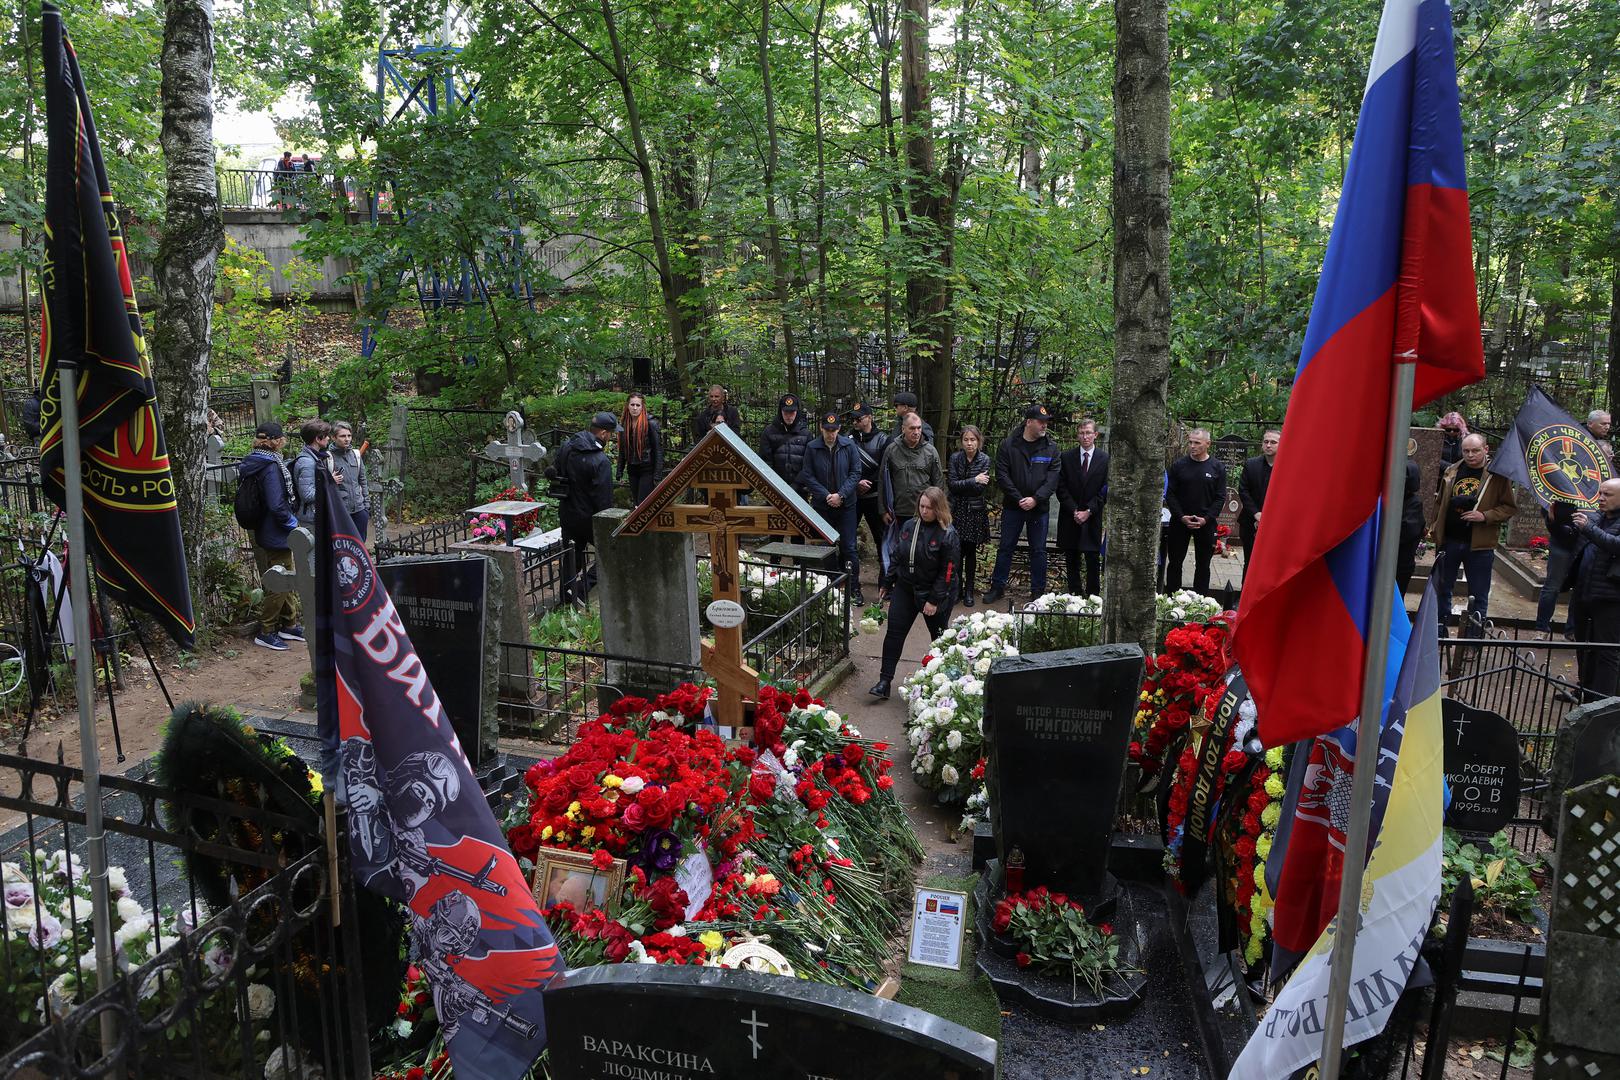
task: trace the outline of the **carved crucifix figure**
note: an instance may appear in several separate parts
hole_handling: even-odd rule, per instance
[[[743,725],[745,704],[757,698],[759,674],[743,661],[744,622],[741,601],[740,545],[743,535],[789,534],[826,541],[836,540],[837,533],[733,432],[722,425],[710,431],[619,526],[618,535],[637,535],[646,531],[675,531],[709,534],[713,600],[705,614],[713,629],[713,642],[702,642],[702,666],[719,687],[714,715],[718,724],[736,729]],[[698,503],[676,502],[690,489],[697,489],[706,501]],[[742,505],[741,495],[752,491],[755,505]]]

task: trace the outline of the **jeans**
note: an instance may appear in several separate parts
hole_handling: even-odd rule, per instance
[[[1048,506],[1043,502],[1033,510],[1027,512],[1014,503],[1005,506],[1002,510],[1000,540],[990,583],[991,590],[1005,590],[1010,573],[1012,556],[1021,534],[1027,532],[1031,587],[1031,598],[1038,598],[1046,593],[1047,559],[1046,545],[1049,522]]]
[[[1574,551],[1556,544],[1549,544],[1545,579],[1539,595],[1536,619],[1536,629],[1540,631],[1550,631],[1552,617],[1555,611],[1559,595],[1574,558]],[[1566,629],[1574,625],[1573,609],[1566,622]],[[1571,609],[1575,605],[1572,596]]]
[[[852,503],[837,508],[827,505],[824,500],[817,498],[812,500],[812,506],[826,521],[837,529],[842,565],[850,573],[849,588],[854,589],[859,587],[860,577],[858,550],[858,530],[859,519],[857,507]]]
[[[1206,596],[1210,590],[1211,561],[1215,550],[1216,526],[1213,522],[1195,531],[1190,529],[1178,520],[1172,520],[1168,528],[1166,580],[1166,592],[1173,593],[1182,588],[1183,568],[1190,540],[1194,549],[1195,559],[1193,590]]]
[[[900,581],[893,590],[882,652],[881,680],[892,680],[907,636],[916,618],[923,610],[923,599],[917,596],[912,586]],[[949,624],[952,605],[948,604],[938,609],[933,616],[923,615],[927,627],[932,638],[937,638]]]
[[[1472,550],[1467,540],[1451,541],[1447,540],[1438,554],[1432,572],[1442,607],[1442,624],[1448,615],[1459,568],[1466,573],[1470,596],[1468,609],[1483,621],[1487,614],[1494,559],[1494,549]]]

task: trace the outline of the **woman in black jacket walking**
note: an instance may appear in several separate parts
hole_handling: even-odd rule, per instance
[[[959,587],[960,539],[952,524],[952,512],[943,489],[931,485],[920,494],[916,516],[905,520],[893,542],[890,566],[882,582],[883,595],[890,597],[888,627],[883,646],[880,678],[868,693],[883,700],[889,697],[892,680],[907,636],[918,614],[922,614],[931,636],[936,637],[947,627]]]
[[[661,432],[657,421],[649,416],[642,393],[636,392],[630,394],[622,411],[618,436],[618,462],[616,479],[623,480],[628,470],[632,506],[639,505],[652,490],[662,470],[663,449]]]
[[[971,425],[962,427],[960,438],[962,448],[951,455],[948,465],[947,478],[950,495],[951,520],[960,537],[962,561],[961,599],[964,607],[973,607],[977,549],[989,538],[986,493],[994,472],[993,462],[982,450],[983,439],[979,429]]]

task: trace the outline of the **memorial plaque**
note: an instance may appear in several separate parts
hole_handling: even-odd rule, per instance
[[[998,858],[1005,867],[1010,850],[1017,848],[1025,858],[1025,887],[1040,885],[1092,899],[1104,893],[1109,849],[1143,665],[1139,646],[1111,645],[995,659],[987,679],[985,712],[990,804]]]
[[[1211,449],[1211,455],[1225,465],[1227,472],[1228,496],[1223,505],[1220,522],[1235,528],[1241,507],[1237,492],[1244,463],[1251,454],[1251,443],[1245,437],[1234,434],[1226,434],[1215,440]]]
[[[385,562],[377,569],[469,761],[476,765],[485,757],[482,716],[486,669],[485,600],[488,561],[483,558],[428,558]]]
[[[923,1076],[935,1080],[993,1080],[997,1044],[984,1036],[920,1010],[856,992],[775,975],[707,967],[604,965],[569,971],[546,987],[544,994],[551,1080],[610,1080],[617,1077],[657,1077],[661,1080],[888,1080]]]
[[[1517,732],[1503,716],[1449,699],[1442,701],[1444,725],[1443,768],[1451,796],[1444,823],[1461,831],[1490,835],[1507,826],[1519,813],[1521,751]]]

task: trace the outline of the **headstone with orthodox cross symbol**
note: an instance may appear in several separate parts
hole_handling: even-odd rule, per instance
[[[294,567],[291,572],[280,566],[272,566],[263,574],[262,587],[266,592],[277,594],[296,591],[300,604],[300,621],[307,625],[306,645],[313,673],[315,667],[313,615],[316,601],[314,572],[311,557],[314,545],[313,532],[307,527],[300,526],[289,533],[289,547],[292,552]]]
[[[636,536],[646,532],[685,532],[709,534],[713,589],[708,619],[713,627],[713,643],[702,643],[702,666],[719,686],[715,720],[723,727],[742,728],[745,702],[753,701],[758,691],[758,673],[743,662],[741,605],[740,544],[743,535],[788,534],[836,542],[838,533],[727,425],[716,425],[618,526],[614,536]],[[703,501],[694,505],[677,502],[688,489],[698,489]],[[742,505],[743,492],[751,492],[752,505]]]
[[[526,491],[525,462],[538,462],[543,459],[546,453],[545,447],[534,441],[526,441],[524,435],[525,423],[521,414],[514,409],[506,414],[504,421],[507,436],[504,441],[493,441],[483,450],[486,458],[496,461],[504,461],[508,464],[510,486]]]

